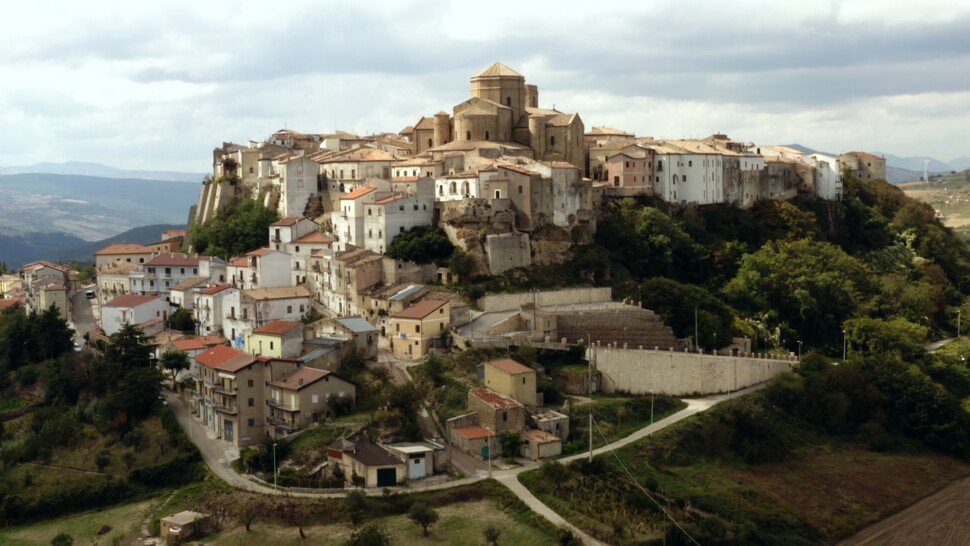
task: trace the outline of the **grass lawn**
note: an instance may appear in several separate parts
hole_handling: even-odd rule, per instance
[[[0,543],[8,546],[50,544],[51,540],[61,532],[65,532],[73,538],[75,546],[94,544],[112,544],[114,540],[121,540],[132,537],[140,532],[140,528],[149,511],[153,501],[147,501],[122,505],[100,511],[90,512],[28,526],[9,528],[0,531]],[[112,527],[111,531],[98,537],[97,532],[104,524]]]
[[[391,535],[391,544],[426,545],[434,544],[463,545],[480,545],[484,543],[482,532],[487,525],[492,524],[503,530],[499,540],[501,544],[521,544],[535,546],[556,544],[555,539],[542,531],[527,524],[518,522],[491,500],[453,504],[438,508],[440,520],[429,528],[430,535],[424,538],[421,528],[404,515],[387,517],[376,521]],[[236,527],[204,540],[208,544],[223,545],[269,544],[278,545],[341,544],[349,538],[354,529],[348,525],[313,526],[304,528],[308,538],[300,539],[297,528],[268,524],[256,523],[248,534],[243,527]]]

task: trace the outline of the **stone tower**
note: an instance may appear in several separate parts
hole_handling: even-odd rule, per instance
[[[524,76],[500,63],[497,63],[471,77],[471,97],[478,97],[495,102],[513,109],[513,124],[520,118],[525,111],[525,107],[528,106]]]
[[[433,140],[434,148],[446,144],[452,140],[450,132],[450,115],[443,111],[436,114],[435,113],[433,127]]]

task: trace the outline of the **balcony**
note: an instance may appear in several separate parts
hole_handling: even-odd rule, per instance
[[[285,404],[285,403],[271,399],[267,402],[270,407],[284,411],[291,412],[299,411],[299,407],[292,407]]]
[[[266,420],[269,425],[282,429],[292,431],[293,429],[293,423],[277,418],[267,417]]]
[[[213,386],[213,392],[223,395],[228,396],[236,396],[238,393],[235,388],[227,388],[220,384],[216,384],[218,385]]]
[[[213,407],[216,412],[231,415],[237,415],[238,411],[235,406],[231,406],[213,405]]]

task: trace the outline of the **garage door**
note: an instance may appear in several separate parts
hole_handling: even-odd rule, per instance
[[[377,469],[377,487],[389,487],[397,485],[396,470],[395,468],[389,468],[385,469]]]

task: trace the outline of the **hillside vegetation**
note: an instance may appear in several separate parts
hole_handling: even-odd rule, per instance
[[[166,486],[190,482],[201,476],[199,451],[182,432],[173,414],[158,401],[161,375],[154,365],[150,350],[138,330],[128,326],[113,336],[102,354],[72,352],[72,332],[53,306],[45,312],[27,315],[19,306],[0,312],[0,435],[0,520],[9,525],[132,500]]]

